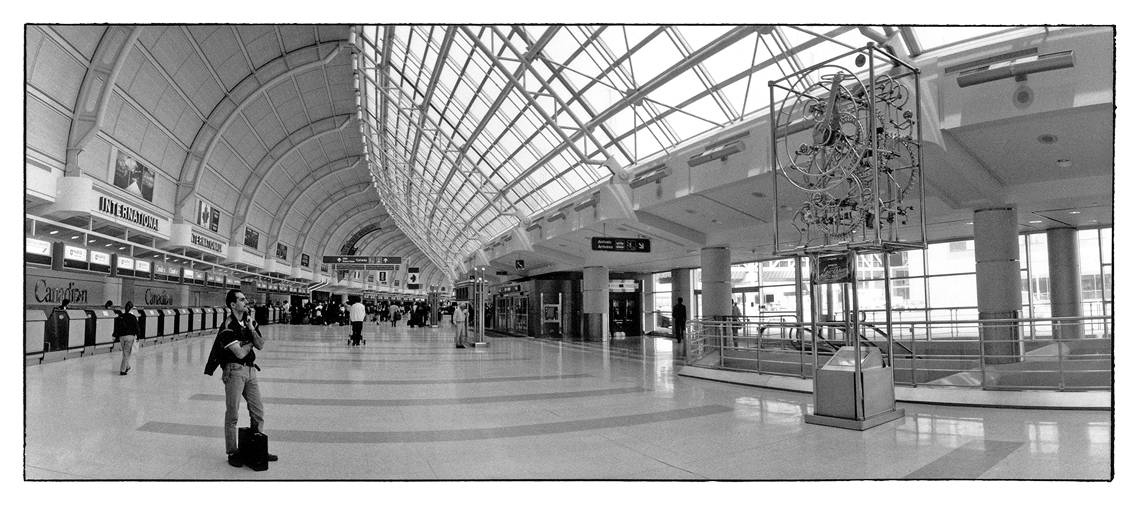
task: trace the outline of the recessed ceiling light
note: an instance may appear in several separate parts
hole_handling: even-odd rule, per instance
[[[751,192],[751,195],[755,196],[753,197],[762,198],[766,196],[761,192]]]
[[[1043,134],[1037,137],[1037,142],[1044,144],[1052,144],[1058,141],[1058,137],[1052,134]]]
[[[719,224],[720,222],[720,220],[718,219],[712,219],[711,222],[715,224]]]
[[[95,241],[96,240],[92,239],[87,242],[89,243],[94,243]]]
[[[967,225],[972,225],[975,223],[971,221],[970,222],[966,222]]]
[[[75,235],[70,237],[72,238],[70,239],[74,240],[79,238],[79,236],[77,235]]]
[[[691,209],[685,209],[684,211],[689,214],[695,214],[695,211]]]
[[[1029,223],[1032,224],[1038,224],[1042,223],[1042,220],[1030,220]]]
[[[1073,215],[1080,214],[1080,211],[1069,211],[1068,214]]]
[[[58,231],[57,230],[53,230],[49,232],[49,235],[54,235],[58,233]]]
[[[1093,219],[1088,222],[1092,223],[1098,223],[1098,220],[1094,219]]]
[[[1073,163],[1070,159],[1060,159],[1056,160],[1056,165],[1061,168],[1068,168],[1072,167]]]
[[[114,246],[110,243],[108,243],[104,245],[106,246],[104,247],[110,247]]]

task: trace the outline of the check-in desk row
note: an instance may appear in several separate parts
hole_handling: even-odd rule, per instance
[[[115,347],[113,333],[115,319],[120,312],[115,310],[97,309],[80,310],[76,309],[58,310],[26,309],[25,324],[25,352],[26,364],[34,364],[112,351]],[[224,307],[194,307],[187,308],[137,309],[133,311],[138,319],[139,334],[136,339],[140,347],[191,337],[217,329],[228,315],[229,309]]]

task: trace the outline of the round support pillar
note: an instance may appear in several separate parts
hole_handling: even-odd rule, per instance
[[[1047,242],[1050,298],[1051,313],[1052,317],[1081,317],[1080,268],[1078,234],[1075,228],[1055,228],[1046,231]],[[1081,324],[1074,322],[1058,322],[1053,325],[1053,339],[1077,339],[1081,337]]]
[[[703,318],[725,320],[731,316],[731,259],[730,250],[725,246],[701,248],[701,278],[702,286],[701,313]]]
[[[1016,208],[1009,206],[974,210],[976,278],[979,320],[1000,320],[1015,319],[1020,316],[1021,300],[1017,213]],[[1020,361],[1021,347],[1018,325],[1009,323],[986,324],[981,325],[985,363],[996,364]]]
[[[583,298],[583,336],[586,340],[597,341],[608,341],[609,331],[609,268],[601,266],[584,267],[582,288]]]

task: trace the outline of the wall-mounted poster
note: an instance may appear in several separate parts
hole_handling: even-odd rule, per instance
[[[208,228],[211,232],[217,232],[219,227],[220,215],[220,210],[202,200],[198,200],[198,225],[204,228]]]
[[[279,242],[276,245],[276,249],[275,256],[279,259],[288,261],[287,246]]]
[[[259,234],[256,230],[246,227],[245,229],[244,244],[245,246],[256,249],[258,248],[259,240]]]
[[[310,265],[310,259],[309,255],[302,253],[301,256],[300,262],[301,266],[305,267],[309,267]]]
[[[153,200],[154,180],[154,171],[137,160],[121,151],[117,151],[113,184],[129,193],[142,197],[149,202]]]

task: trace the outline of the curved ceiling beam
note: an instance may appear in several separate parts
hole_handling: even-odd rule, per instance
[[[285,215],[285,211],[291,208],[299,197],[314,188],[317,184],[326,179],[355,170],[363,159],[362,155],[339,158],[331,161],[307,174],[305,178],[298,182],[282,200],[278,207],[271,215],[273,219],[270,228],[271,236],[275,237],[279,234]],[[347,164],[342,167],[331,168],[342,164]]]
[[[361,183],[357,185],[347,187],[332,195],[327,199],[323,200],[313,212],[305,220],[306,224],[300,232],[297,239],[296,245],[299,249],[304,247],[313,228],[327,211],[335,206],[339,205],[352,198],[372,191],[370,183]]]
[[[349,220],[345,220],[324,230],[312,247],[317,251],[322,251],[321,255],[340,255],[340,248],[343,243],[331,240],[335,233],[344,225],[352,223],[356,228],[352,230],[357,230],[364,225],[354,217]],[[381,214],[370,215],[374,223],[386,223],[389,225],[382,227],[385,234],[391,232],[399,230],[389,221],[384,221],[388,216]],[[349,237],[348,233],[344,237]]]
[[[129,26],[113,25],[107,27],[97,46],[90,66],[84,76],[77,95],[66,147],[65,176],[79,176],[78,156],[102,126],[109,100],[123,66],[142,30],[141,26]]]
[[[373,220],[381,219],[387,215],[377,211],[373,208],[372,212],[367,212],[360,213],[340,222],[329,228],[319,237],[316,248],[320,255],[339,255],[339,242],[348,237],[348,233],[341,233],[347,226],[350,230],[354,230],[365,222]],[[333,240],[338,238],[338,242]]]
[[[381,250],[385,246],[381,241],[394,241],[401,238],[405,241],[411,242],[404,235],[402,231],[393,226],[392,228],[379,234],[369,235],[366,239],[361,241],[359,250],[366,251],[370,248],[375,248],[374,256],[394,256],[387,250]]]
[[[253,174],[246,179],[239,193],[239,199],[236,207],[235,218],[231,223],[242,223],[246,220],[250,204],[257,193],[261,188],[267,178],[280,163],[307,143],[320,138],[328,134],[342,131],[350,123],[351,115],[338,115],[324,118],[313,122],[291,133],[267,151],[254,169]],[[339,125],[313,132],[310,127],[314,124],[329,120],[336,122],[338,118],[343,118]],[[236,233],[236,229],[231,229],[231,235]]]
[[[201,174],[221,137],[241,114],[245,107],[271,88],[296,75],[327,64],[346,47],[347,40],[339,40],[314,44],[294,50],[264,64],[259,68],[276,68],[275,63],[281,63],[287,70],[269,79],[248,94],[227,113],[224,119],[220,117],[225,109],[222,107],[230,97],[226,94],[216,105],[197,133],[187,153],[179,175],[175,209],[180,213],[189,197],[197,193],[201,179]],[[314,49],[320,54],[322,48],[331,45],[335,46],[328,55],[298,66],[290,68],[290,60],[300,54],[304,54]],[[239,82],[235,89],[247,80],[259,78],[256,70]],[[211,129],[211,124],[217,124],[220,118],[220,126]]]
[[[365,250],[368,248],[374,248],[377,256],[402,256],[398,253],[410,247],[430,260],[430,256],[423,252],[415,242],[410,240],[401,230],[399,234],[383,234],[371,237],[368,241],[361,246],[361,250]],[[390,241],[386,245],[383,241]],[[434,266],[434,261],[430,264]]]

